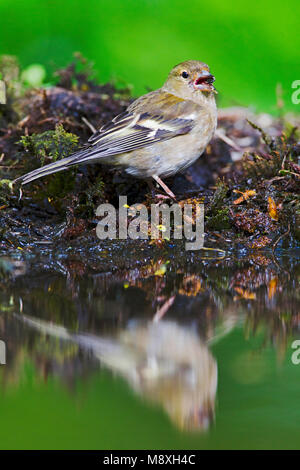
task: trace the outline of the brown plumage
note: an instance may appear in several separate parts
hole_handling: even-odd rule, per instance
[[[126,172],[138,177],[147,178],[152,177],[167,189],[158,177],[171,175],[188,166],[201,155],[214,133],[217,121],[217,112],[214,96],[216,92],[213,84],[214,78],[210,73],[207,65],[198,61],[185,61],[172,69],[165,84],[159,89],[142,96],[131,104],[124,113],[118,116],[104,126],[89,139],[87,147],[65,158],[35,170],[14,180],[23,185],[43,176],[67,169],[74,165],[100,162],[124,168]]]

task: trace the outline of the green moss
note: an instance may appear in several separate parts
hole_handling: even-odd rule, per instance
[[[223,230],[227,230],[231,228],[231,225],[229,217],[229,209],[227,206],[226,208],[218,210],[215,214],[209,217],[208,215],[206,218],[206,227],[211,230],[216,230],[220,231]]]
[[[45,191],[43,195],[45,195],[49,197],[54,198],[62,199],[67,195],[74,189],[75,181],[75,173],[74,168],[72,170],[57,173],[48,177],[48,183]]]
[[[65,131],[62,125],[57,125],[54,131],[48,131],[38,134],[33,134],[29,136],[23,136],[20,141],[25,150],[29,152],[39,159],[41,164],[50,163],[45,159],[51,159],[51,162],[64,158],[72,153],[78,145],[78,137],[74,134]]]
[[[87,187],[86,191],[80,193],[79,200],[79,205],[76,207],[75,214],[78,217],[93,217],[95,214],[95,208],[100,202],[104,197],[104,192],[105,184],[103,181],[101,175],[96,179],[95,183],[91,184]]]
[[[34,160],[34,168],[62,159],[73,153],[77,147],[78,141],[78,137],[74,134],[65,131],[62,125],[57,125],[54,131],[48,131],[38,134],[33,134],[29,136],[23,136],[20,141],[26,151],[38,160],[38,163]],[[38,199],[48,196],[62,198],[74,188],[75,176],[75,172],[73,168],[70,171],[56,174],[51,176],[47,179],[47,184],[46,189],[42,190],[38,196]]]
[[[7,204],[11,195],[13,192],[13,182],[7,179],[3,179],[1,180],[0,181],[0,205]]]
[[[292,124],[288,122],[285,122],[284,125],[284,134],[288,136],[288,140],[292,140],[296,141],[296,142],[300,140],[300,129]]]
[[[225,230],[231,228],[229,216],[229,209],[227,200],[227,196],[229,188],[224,181],[220,180],[217,183],[215,192],[211,201],[208,207],[206,218],[206,227],[211,230]]]
[[[260,132],[262,139],[266,145],[267,149],[267,153],[260,155],[256,153],[245,154],[245,159],[243,163],[244,170],[247,178],[252,177],[254,181],[264,179],[270,179],[277,176],[288,176],[292,174],[290,166],[290,163],[297,163],[298,159],[298,154],[297,141],[299,138],[299,130],[290,124],[285,123],[285,131],[279,136],[275,138],[271,137],[255,124],[247,120],[252,127]]]
[[[246,174],[248,178],[253,178],[254,182],[257,182],[263,179],[269,179],[279,175],[280,169],[281,169],[282,159],[279,153],[278,154],[267,156],[262,156],[255,154],[250,154],[252,160],[245,160],[243,163],[243,167]]]
[[[99,176],[96,180],[94,184],[90,185],[85,193],[87,203],[92,204],[93,204],[95,198],[99,199],[99,198],[103,197],[104,189],[105,184],[104,183],[101,176]]]
[[[217,211],[222,208],[224,207],[224,201],[226,198],[228,191],[228,187],[223,180],[219,180],[217,183],[215,192],[212,200],[210,204],[210,211],[212,212]]]

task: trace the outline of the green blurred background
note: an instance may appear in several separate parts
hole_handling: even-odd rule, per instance
[[[300,106],[291,103],[292,81],[300,79],[299,62],[300,40],[299,30],[300,4],[299,0],[254,0],[248,3],[241,0],[226,2],[222,0],[188,0],[89,0],[85,2],[80,0],[0,0],[1,27],[0,32],[0,53],[17,55],[22,65],[27,66],[33,63],[43,64],[49,74],[58,66],[63,66],[70,62],[74,51],[79,51],[87,58],[94,61],[101,82],[116,76],[134,85],[134,95],[144,93],[147,87],[154,89],[162,84],[170,68],[177,63],[187,59],[199,59],[208,63],[217,79],[216,85],[220,92],[221,105],[252,105],[261,110],[276,112],[276,84],[282,84],[286,109],[300,112]]]

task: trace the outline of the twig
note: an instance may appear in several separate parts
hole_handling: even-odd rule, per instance
[[[222,140],[228,145],[235,149],[237,151],[243,151],[243,149],[236,144],[232,139],[227,136],[219,129],[218,128],[215,132],[215,136]]]
[[[284,173],[283,172],[287,175],[292,175],[298,177],[296,178],[300,178],[300,175],[296,173],[289,170],[288,170],[282,169],[284,170],[280,170],[280,173]]]
[[[82,121],[87,125],[92,132],[93,134],[97,132],[96,128],[84,117],[82,117]]]
[[[281,166],[282,170],[286,169],[284,168],[286,159],[288,154],[289,153],[285,153],[284,157],[283,158]]]
[[[0,168],[10,169],[23,168],[23,166],[21,165],[14,165],[16,166],[12,165],[10,166],[8,165],[0,165]]]
[[[281,180],[286,178],[284,177],[286,176],[276,176],[266,181],[268,185],[270,185],[275,181]]]

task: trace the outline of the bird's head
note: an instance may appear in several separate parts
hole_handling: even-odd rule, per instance
[[[202,62],[194,60],[188,60],[177,65],[172,69],[164,86],[165,89],[173,90],[175,92],[180,96],[191,94],[195,95],[200,93],[207,95],[218,93],[217,92],[213,84],[215,77],[210,72],[208,65]]]

